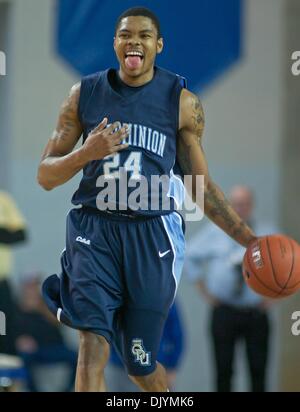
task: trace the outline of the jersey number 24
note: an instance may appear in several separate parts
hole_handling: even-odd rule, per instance
[[[120,170],[119,172],[120,167],[124,168],[130,175],[131,178],[136,179],[140,178],[141,170],[141,164],[142,152],[131,152],[128,157],[122,165],[120,165],[120,152],[112,156],[109,156],[104,159],[105,161],[103,168],[104,168],[104,177],[110,179],[108,178],[120,179]]]

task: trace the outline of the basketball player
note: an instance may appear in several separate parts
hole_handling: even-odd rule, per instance
[[[203,110],[199,99],[185,88],[181,77],[155,66],[155,57],[164,49],[158,18],[146,8],[133,8],[122,14],[117,22],[114,43],[114,49],[120,65],[118,71],[111,69],[86,77],[72,88],[69,96],[62,105],[56,129],[43,154],[38,173],[38,181],[43,188],[50,190],[65,183],[82,169],[83,175],[80,185],[72,200],[74,205],[82,205],[68,213],[66,248],[61,257],[62,272],[60,276],[53,275],[44,282],[43,293],[50,310],[64,323],[79,330],[80,343],[75,390],[80,391],[105,391],[104,372],[109,355],[110,344],[114,343],[121,354],[130,378],[144,391],[167,392],[166,373],[156,359],[164,323],[176,292],[183,264],[184,238],[182,217],[175,211],[183,183],[174,172],[181,170],[183,175],[205,175],[205,213],[210,219],[246,248],[256,237],[250,229],[232,209],[221,191],[210,178],[202,145],[204,122]],[[149,183],[153,175],[170,177],[167,193],[161,190],[153,195],[159,197],[159,208],[132,208],[128,201],[134,190],[128,186],[127,202],[115,193],[124,188],[120,181],[125,169],[129,185],[145,178]],[[83,146],[73,150],[81,135],[83,135]],[[115,201],[108,201],[108,208],[102,208],[108,195]],[[118,190],[106,189],[113,180]],[[167,197],[170,201],[170,208],[162,207]],[[104,177],[108,186],[102,187]],[[192,189],[195,196],[196,190],[195,183]]]

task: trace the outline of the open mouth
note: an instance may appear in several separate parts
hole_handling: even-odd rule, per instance
[[[126,67],[130,70],[135,70],[141,67],[144,59],[144,54],[140,51],[128,51],[125,55],[125,63]]]

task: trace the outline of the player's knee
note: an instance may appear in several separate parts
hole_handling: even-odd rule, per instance
[[[80,331],[80,350],[79,355],[78,362],[80,366],[86,366],[104,364],[108,361],[110,349],[109,345],[105,338],[101,336],[94,334],[90,332]]]
[[[82,343],[86,345],[94,345],[105,346],[109,346],[109,345],[106,339],[102,336],[91,332],[85,331],[79,331],[80,341],[80,343]]]
[[[140,388],[147,391],[148,390],[153,390],[159,388],[163,390],[165,390],[166,389],[167,381],[165,369],[157,362],[156,367],[156,369],[151,373],[147,375],[141,376],[139,376],[129,375],[129,377],[133,383],[134,383]]]
[[[151,373],[151,374],[144,376],[138,376],[128,375],[131,381],[139,387],[143,389],[150,387],[154,384],[156,378],[154,373]]]

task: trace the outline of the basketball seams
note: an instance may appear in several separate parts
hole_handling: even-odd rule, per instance
[[[260,283],[268,290],[277,295],[278,293],[278,291],[275,291],[268,286],[256,275],[255,270],[253,272],[253,268],[251,264],[251,260],[248,255],[248,251],[247,250],[246,255],[249,267],[251,271],[251,273],[258,281]]]
[[[296,286],[300,284],[300,281],[296,282],[293,286],[287,286],[286,285],[285,290],[287,290],[295,289]]]
[[[283,286],[278,282],[273,264],[272,257],[269,244],[268,236],[266,236],[266,243],[269,259],[269,260],[271,264],[272,273],[274,280],[278,287],[280,287],[281,291],[282,291]],[[281,293],[280,291],[279,294]]]
[[[291,267],[289,275],[287,281],[285,285],[282,289],[279,295],[283,293],[287,288],[287,286],[291,278],[294,266],[294,259],[295,261],[294,252],[294,248],[290,240],[288,238],[289,243],[291,247],[292,253],[292,267]]]

